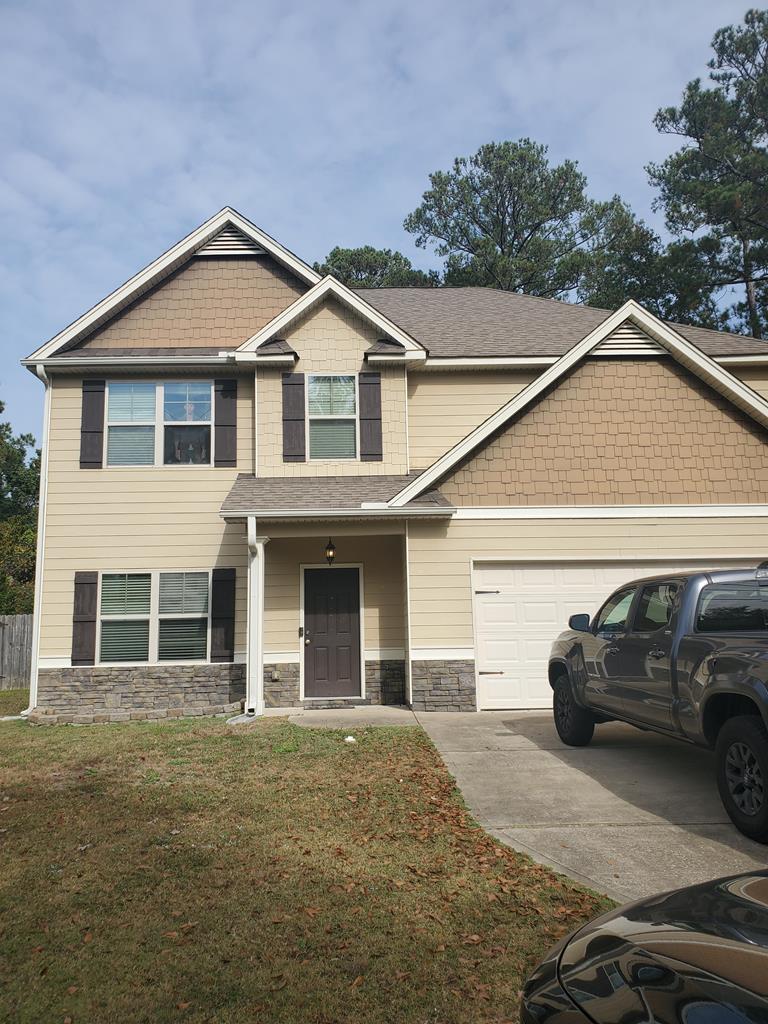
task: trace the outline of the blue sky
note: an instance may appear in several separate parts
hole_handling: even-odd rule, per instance
[[[440,0],[312,3],[263,0],[171,0],[123,3],[88,0],[0,2],[0,346],[0,397],[16,430],[40,431],[43,388],[18,361],[223,205],[233,205],[308,261],[323,257],[334,244],[400,247],[421,266],[438,265],[431,255],[415,249],[400,225],[428,185],[427,174],[488,141],[529,136],[549,146],[552,159],[577,159],[597,199],[620,193],[641,215],[655,221],[644,166],[673,148],[651,125],[657,107],[676,102],[686,81],[705,72],[714,30],[741,20],[748,4],[709,0],[510,0]]]

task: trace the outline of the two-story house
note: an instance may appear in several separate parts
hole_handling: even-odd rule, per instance
[[[315,270],[229,207],[211,218],[24,361],[45,385],[43,464],[31,699],[32,721],[100,721],[279,706],[406,702],[419,709],[536,708],[551,703],[546,663],[549,644],[572,612],[594,611],[617,582],[673,567],[762,561],[768,552],[768,344],[748,338],[664,323],[631,301],[612,312],[482,288],[352,290]]]

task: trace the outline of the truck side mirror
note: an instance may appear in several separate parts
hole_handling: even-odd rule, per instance
[[[584,632],[588,632],[590,628],[590,616],[587,614],[576,614],[569,617],[568,624],[569,628],[575,631]]]

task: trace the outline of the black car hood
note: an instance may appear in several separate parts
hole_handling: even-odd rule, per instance
[[[606,1010],[617,1020],[644,1019],[652,1004],[656,1009],[649,1019],[678,1021],[681,1004],[740,1006],[748,1011],[740,1020],[768,1020],[768,871],[729,877],[637,902],[601,917],[578,932],[563,950],[559,965],[560,982],[577,1005],[595,1019],[607,1021]]]

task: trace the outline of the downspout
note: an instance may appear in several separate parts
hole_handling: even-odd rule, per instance
[[[40,483],[36,548],[36,562],[34,596],[29,705],[20,715],[27,717],[37,704],[38,686],[38,668],[41,626],[41,603],[42,595],[48,477],[48,465],[51,393],[51,382],[43,364],[39,363],[35,367],[35,373],[45,386],[44,412],[41,448]]]

